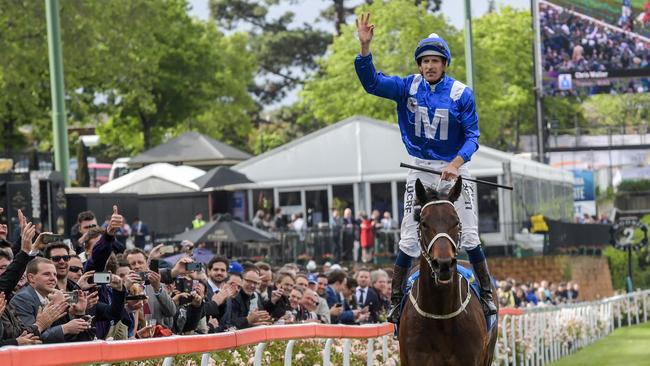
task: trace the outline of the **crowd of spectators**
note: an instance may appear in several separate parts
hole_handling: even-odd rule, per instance
[[[497,283],[497,290],[500,307],[514,307],[518,308],[525,307],[558,305],[575,302],[579,300],[579,284],[571,282],[550,283],[547,281],[522,283],[513,279],[508,279]]]
[[[320,232],[327,231],[330,243],[326,246],[332,250],[328,253],[338,260],[342,260],[367,263],[372,262],[376,241],[381,238],[388,252],[394,253],[395,245],[397,241],[394,235],[397,229],[397,224],[389,211],[385,211],[382,216],[379,210],[373,210],[369,216],[365,211],[360,211],[355,219],[350,208],[344,209],[342,213],[337,209],[331,211],[329,221],[325,222],[313,223],[312,214],[309,210],[306,219],[302,213],[295,213],[288,217],[283,213],[281,208],[276,208],[274,216],[262,209],[257,210],[252,220],[251,226],[274,233],[293,233],[297,238],[299,242],[304,243],[308,236],[309,227]]]
[[[545,71],[562,73],[576,71],[603,71],[617,69],[637,69],[649,67],[650,53],[650,45],[642,39],[627,32],[614,30],[583,17],[578,16],[568,11],[540,3],[540,26],[542,37],[543,66]]]
[[[311,260],[305,267],[290,263],[275,267],[265,262],[237,262],[215,254],[206,264],[195,261],[192,243],[185,242],[177,246],[160,244],[147,251],[131,244],[126,245],[118,240],[125,221],[115,206],[103,226],[98,225],[94,212],[86,211],[78,215],[76,235],[65,240],[50,233],[37,233],[36,226],[19,212],[20,235],[14,243],[7,240],[7,227],[0,224],[0,332],[2,345],[21,345],[86,341],[95,339],[108,340],[138,339],[173,335],[206,334],[277,324],[305,323],[338,324],[359,324],[384,322],[389,309],[392,274],[389,269],[371,269],[359,262],[349,262],[350,268],[328,263],[319,266]],[[526,306],[558,303],[575,300],[579,295],[576,284],[517,284],[513,281],[503,281],[498,288],[502,306]],[[138,219],[131,227],[135,232],[142,229]],[[170,256],[178,258],[171,262],[166,259]]]
[[[7,241],[7,227],[0,224],[0,330],[2,344],[9,345],[72,342],[99,339],[113,340],[156,337],[172,335],[215,333],[264,325],[310,322],[328,324],[359,324],[384,321],[389,305],[391,274],[381,269],[371,270],[360,265],[350,269],[328,264],[319,269],[313,262],[306,270],[293,263],[274,268],[266,263],[237,262],[215,255],[206,265],[193,261],[191,244],[172,249],[179,258],[171,267],[162,259],[169,246],[161,243],[148,252],[136,247],[128,248],[117,240],[118,229],[124,226],[124,220],[115,206],[103,229],[98,224],[94,214],[88,211],[78,214],[78,233],[73,246],[50,233],[36,234],[35,226],[19,213],[20,233],[17,244]]]

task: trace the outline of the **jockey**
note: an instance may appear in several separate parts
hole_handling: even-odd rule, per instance
[[[478,148],[479,128],[473,91],[462,83],[446,75],[445,71],[451,63],[451,53],[446,41],[434,33],[419,42],[414,55],[420,73],[403,78],[376,72],[370,50],[370,43],[374,34],[374,25],[368,23],[370,14],[363,14],[356,20],[361,49],[355,60],[355,69],[361,84],[368,93],[395,101],[402,140],[415,165],[442,171],[441,176],[415,170],[408,171],[404,201],[404,215],[401,227],[401,237],[394,270],[391,300],[393,305],[388,319],[395,324],[399,319],[399,308],[403,293],[403,281],[411,265],[412,258],[420,257],[421,250],[418,235],[418,223],[414,219],[415,194],[414,185],[418,177],[426,187],[437,187],[442,191],[451,189],[458,175],[470,176],[466,164]],[[478,222],[474,198],[474,183],[463,180],[463,191],[455,206],[462,225],[462,232],[459,245],[466,250],[481,288],[482,305],[487,315],[495,314],[497,310],[493,299],[490,275],[478,234]]]

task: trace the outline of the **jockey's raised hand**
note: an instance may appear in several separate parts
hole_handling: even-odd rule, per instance
[[[360,41],[361,49],[360,55],[365,56],[370,55],[370,43],[374,35],[374,24],[369,24],[370,13],[361,13],[361,15],[356,19],[356,23],[359,41]]]

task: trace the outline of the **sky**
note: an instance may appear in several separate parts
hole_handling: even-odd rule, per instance
[[[296,14],[296,22],[300,23],[314,21],[322,10],[332,2],[325,0],[301,0],[296,4],[290,6]],[[460,29],[463,25],[464,19],[464,0],[443,0],[442,5],[442,12],[451,22],[455,26]],[[206,19],[209,17],[208,0],[188,0],[192,8],[190,14],[201,19]],[[488,0],[472,0],[471,3],[473,17],[478,17],[485,13],[488,8]],[[496,0],[497,6],[509,5],[521,9],[530,9],[530,0]],[[289,6],[283,5],[277,7],[276,12],[280,13],[288,9]]]
[[[270,15],[275,16],[279,15],[290,9],[295,13],[294,24],[301,24],[305,22],[315,22],[314,26],[334,33],[334,28],[332,22],[324,22],[319,24],[317,20],[321,11],[331,4],[331,0],[298,0],[296,4],[288,6],[286,2],[282,2],[280,6],[271,7]],[[463,0],[443,0],[441,12],[457,29],[464,29],[464,16],[465,12]],[[189,13],[193,16],[205,20],[209,18],[209,10],[208,6],[209,0],[188,0],[191,7]],[[506,6],[511,6],[520,9],[530,9],[530,0],[496,0],[497,7]],[[485,13],[488,9],[488,0],[471,0],[472,14],[473,17],[479,17]],[[279,106],[292,104],[296,101],[299,90],[295,90],[289,93],[287,97],[277,104],[266,106],[264,110],[272,110]],[[362,0],[356,0],[352,2],[362,3]]]

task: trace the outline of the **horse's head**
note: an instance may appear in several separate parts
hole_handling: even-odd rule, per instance
[[[460,220],[453,203],[459,198],[462,190],[462,182],[459,176],[456,182],[448,194],[442,194],[431,188],[426,190],[421,181],[417,179],[415,185],[416,196],[421,206],[419,214],[414,218],[419,222],[420,240],[420,247],[423,257],[427,262],[437,283],[447,284],[451,282],[452,277],[456,270],[456,258],[459,242],[461,229]]]

